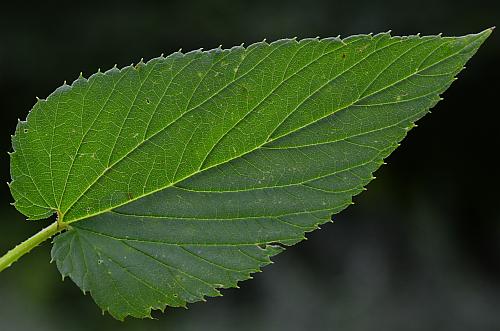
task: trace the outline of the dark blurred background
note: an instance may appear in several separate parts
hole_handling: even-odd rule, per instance
[[[274,259],[276,263],[255,276],[254,280],[241,283],[241,290],[224,290],[225,297],[191,305],[188,310],[172,309],[163,314],[155,314],[156,320],[130,320],[120,323],[105,314],[69,280],[62,282],[54,264],[49,264],[50,243],[46,243],[0,274],[0,331],[50,330],[319,330],[500,330],[500,215],[497,190],[500,186],[497,157],[500,149],[498,96],[499,88],[500,31],[496,31],[479,51],[431,114],[424,118],[377,174],[378,179],[369,185],[368,191],[355,198],[356,204],[336,217],[337,222],[308,235],[309,240],[294,246]],[[121,0],[114,2],[66,2],[62,5],[46,3],[32,4],[22,1],[2,3],[0,7],[0,182],[8,182],[10,139],[18,118],[24,119],[38,96],[44,98],[65,80],[72,81],[82,71],[87,77],[99,68],[106,70],[116,63],[121,66],[178,50],[206,49],[287,37],[322,37],[393,30],[393,34],[432,34],[459,35],[481,31],[500,22],[500,1],[421,0],[412,2],[396,1],[259,1],[238,2],[234,0],[163,1],[159,3]],[[11,200],[7,184],[0,186],[0,254],[44,226],[47,222],[28,222],[8,204]]]

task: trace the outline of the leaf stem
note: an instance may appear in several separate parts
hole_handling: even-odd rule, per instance
[[[40,231],[31,237],[7,252],[4,256],[0,257],[0,272],[12,265],[15,262],[24,255],[31,251],[34,248],[51,237],[67,228],[67,225],[61,222],[56,221],[49,226],[44,228]]]

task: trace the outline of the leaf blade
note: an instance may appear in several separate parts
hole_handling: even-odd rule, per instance
[[[218,288],[233,287],[270,262],[270,258],[281,251],[280,245],[292,245],[347,206],[372,178],[372,174],[398,145],[417,120],[439,101],[439,96],[491,32],[487,30],[480,34],[454,38],[436,36],[391,37],[387,34],[353,36],[343,40],[329,39],[282,40],[271,44],[258,43],[248,47],[173,55],[122,69],[99,73],[86,80],[81,78],[36,105],[27,122],[19,124],[13,142],[11,189],[18,209],[32,219],[44,218],[57,209],[72,229],[56,238],[52,254],[62,275],[68,275],[85,291],[90,291],[99,306],[117,318],[149,316],[151,310],[180,305],[219,295]],[[243,256],[256,257],[244,262]]]

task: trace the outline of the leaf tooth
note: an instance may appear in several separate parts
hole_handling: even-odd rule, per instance
[[[316,38],[304,38],[299,41],[301,42],[318,42],[320,41]]]
[[[239,50],[241,51],[245,51],[245,49],[243,45],[243,43],[239,45],[236,45],[230,48],[229,51],[231,52],[235,52]],[[226,51],[228,50],[223,50],[223,52]],[[244,53],[243,54],[244,56]]]
[[[154,307],[148,307],[147,309],[146,307],[147,313],[144,317],[144,318],[153,319],[152,315],[151,314]]]
[[[203,49],[201,48],[199,49],[195,49],[190,51],[184,54],[187,55],[191,55],[195,54],[194,55],[202,53],[201,49]]]
[[[159,309],[162,313],[164,313],[167,307],[167,304],[165,304],[161,302],[158,302],[161,304],[161,308],[160,306]]]
[[[115,65],[110,68],[103,73],[105,75],[109,75],[107,76],[114,74],[121,72],[120,71],[117,67],[116,63]]]

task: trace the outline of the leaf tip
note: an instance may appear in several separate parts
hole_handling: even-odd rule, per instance
[[[485,40],[496,28],[496,26],[492,26],[492,27],[486,29],[479,33],[477,34],[480,35],[485,36]]]

